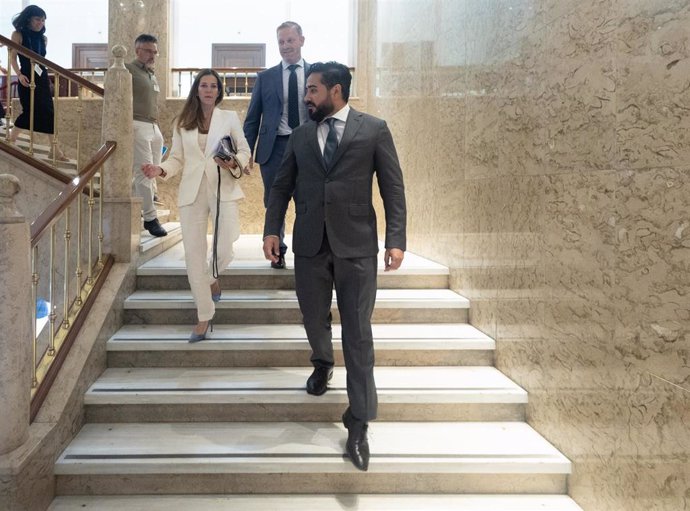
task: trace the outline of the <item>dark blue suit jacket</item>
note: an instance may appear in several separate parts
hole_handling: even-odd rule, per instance
[[[278,130],[284,106],[283,101],[283,85],[282,80],[283,74],[282,63],[260,72],[255,83],[243,128],[246,139],[254,156],[254,161],[260,165],[265,163],[270,158]],[[304,62],[305,79],[310,65]]]

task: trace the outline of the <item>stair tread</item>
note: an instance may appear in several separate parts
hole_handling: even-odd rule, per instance
[[[163,228],[168,232],[168,235],[163,237],[156,237],[152,235],[146,230],[142,230],[140,233],[140,252],[145,252],[159,245],[169,241],[174,238],[176,239],[176,244],[181,244],[181,227],[179,222],[167,222],[162,224]]]
[[[85,401],[87,405],[127,404],[276,403],[315,403],[320,402],[347,403],[346,374],[344,368],[336,367],[327,394],[317,398],[306,393],[303,387],[313,368],[305,367],[269,367],[261,368],[110,368],[105,371],[86,393]],[[380,403],[527,403],[527,392],[493,367],[399,367],[378,367],[375,372]]]
[[[107,496],[99,497],[87,496],[59,497],[54,500],[48,511],[72,511],[97,509],[101,511],[183,511],[193,510],[200,511],[230,510],[237,511],[272,511],[278,509],[285,511],[317,510],[322,511],[342,511],[346,509],[356,509],[360,511],[583,511],[569,496],[555,495],[419,495],[375,495],[371,494],[341,495],[193,495]]]
[[[186,350],[273,349],[283,349],[308,348],[305,331],[302,325],[292,324],[251,325],[215,325],[210,338],[200,343],[192,344],[188,343],[190,329],[189,325],[125,325],[118,330],[108,342],[106,347],[110,351]],[[377,351],[391,349],[423,349],[427,350],[444,349],[493,350],[496,342],[471,325],[464,323],[449,323],[447,324],[372,324],[372,330]],[[331,328],[335,347],[340,347],[341,327],[338,323]]]
[[[224,275],[244,274],[249,275],[264,274],[268,275],[283,274],[294,274],[294,257],[290,249],[286,255],[287,268],[283,270],[272,269],[264,257],[262,250],[262,235],[243,234],[233,245],[234,258],[231,264],[221,272]],[[186,275],[186,270],[183,247],[181,243],[172,247],[138,267],[136,275],[143,276],[168,275]],[[448,275],[449,271],[447,267],[407,251],[401,267],[392,274],[401,275]],[[378,258],[379,273],[384,273],[383,259],[381,255],[385,249],[380,241],[380,253]],[[291,236],[286,234],[286,243],[291,247]],[[212,236],[208,235],[208,245],[210,248],[212,241]]]
[[[219,423],[138,423],[86,424],[56,461],[55,473],[59,475],[137,473],[305,473],[309,472],[350,473],[357,470],[343,455],[343,442],[346,437],[346,429],[339,423],[315,422],[308,423],[294,422],[228,422]],[[517,422],[372,422],[369,429],[371,456],[369,473],[456,473],[569,474],[571,469],[570,461],[526,423]]]
[[[427,308],[431,307],[449,309],[469,309],[469,303],[468,299],[448,289],[377,289],[376,307],[380,309],[387,308]],[[277,308],[299,308],[295,290],[255,289],[233,289],[223,291],[221,301],[216,304],[216,308],[262,308],[266,309]],[[125,300],[124,309],[166,309],[175,308],[179,309],[196,308],[190,290],[137,290]],[[335,290],[333,296],[333,307],[337,302]]]

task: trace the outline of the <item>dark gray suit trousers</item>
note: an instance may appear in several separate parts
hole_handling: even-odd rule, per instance
[[[295,268],[296,290],[307,336],[313,353],[311,359],[314,367],[333,367],[334,361],[332,342],[331,317],[332,292],[335,284],[338,309],[340,314],[342,329],[342,344],[347,375],[347,391],[352,415],[363,421],[375,420],[377,413],[377,395],[373,369],[375,360],[371,322],[376,297],[377,257],[341,258],[332,253],[325,230],[322,245],[317,254],[311,257],[295,256]]]

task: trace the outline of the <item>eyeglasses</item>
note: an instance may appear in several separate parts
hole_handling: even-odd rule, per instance
[[[160,53],[156,50],[144,48],[136,48],[136,49],[147,53],[156,56],[160,55],[158,54]]]

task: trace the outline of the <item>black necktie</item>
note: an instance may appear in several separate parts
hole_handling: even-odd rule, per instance
[[[293,129],[300,125],[299,118],[298,93],[297,76],[295,69],[299,66],[295,64],[287,66],[290,71],[288,86],[288,126]]]
[[[323,155],[324,160],[327,166],[329,166],[331,160],[337,149],[338,145],[337,132],[336,134],[335,123],[336,119],[331,117],[325,120],[329,125],[329,129],[324,148]]]

